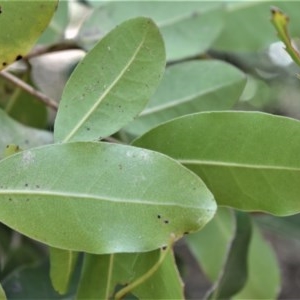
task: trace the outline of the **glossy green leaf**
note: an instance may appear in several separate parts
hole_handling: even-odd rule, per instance
[[[252,235],[252,239],[250,245],[248,260],[248,279],[243,289],[237,294],[232,298],[238,300],[245,299],[277,299],[281,284],[280,283],[280,271],[277,260],[275,256],[274,252],[271,247],[264,239],[258,227],[254,223]]]
[[[219,207],[217,212],[213,219],[199,232],[186,236],[186,241],[189,247],[205,274],[212,282],[216,281],[223,266],[226,258],[228,245],[229,245],[234,234],[235,228],[235,220],[233,212],[226,208],[221,208]]]
[[[220,50],[238,52],[245,52],[261,50],[269,46],[272,42],[276,42],[278,39],[274,30],[271,24],[269,16],[270,6],[278,6],[288,14],[293,21],[291,28],[291,36],[300,36],[300,26],[298,10],[299,4],[295,1],[278,1],[274,2],[264,1],[233,1],[227,5],[227,11],[225,19],[225,25],[222,34],[220,34],[213,45],[213,48]]]
[[[48,1],[40,0],[33,1],[29,0],[22,1],[18,0],[2,0],[0,8],[0,70],[13,62],[22,58],[22,56],[26,55],[47,26],[51,19],[51,18],[55,11],[58,1],[56,0],[52,0]]]
[[[108,136],[117,131],[136,116],[144,107],[160,81],[165,65],[165,54],[163,40],[155,24],[149,19],[141,17],[127,21],[113,30],[94,47],[77,66],[66,86],[63,93],[55,124],[55,140],[63,141],[94,140]]]
[[[145,132],[151,128],[163,122],[182,115],[201,111],[230,109],[239,98],[245,85],[245,75],[240,71],[234,67],[226,63],[219,61],[192,61],[175,65],[168,68],[165,73],[160,85],[145,109],[137,120],[129,124],[125,129],[132,134],[139,135]]]
[[[235,294],[242,289],[246,282],[248,275],[248,267],[247,263],[249,248],[252,232],[252,223],[249,215],[245,213],[240,212],[236,212],[236,227],[233,239],[230,246],[224,267],[218,279],[218,280],[209,292],[206,299],[229,299]]]
[[[50,143],[53,141],[53,137],[52,133],[45,131],[32,128],[22,125],[12,119],[4,112],[0,109],[0,126],[1,130],[0,139],[0,158],[4,157],[7,145],[14,144],[18,146],[22,149],[26,149],[37,146]]]
[[[61,294],[65,294],[68,290],[70,282],[77,260],[78,256],[78,252],[69,251],[56,248],[50,247],[50,276],[52,284],[54,288],[57,292]]]
[[[6,300],[7,299],[4,291],[0,283],[0,300]]]
[[[300,187],[299,180],[300,162],[298,154],[300,145],[300,122],[293,119],[255,112],[210,112],[190,115],[173,120],[155,128],[134,142],[134,145],[164,153],[178,160],[201,177],[214,195],[219,205],[229,206],[239,209],[250,211],[263,211],[278,215],[287,215],[294,214],[300,211],[300,205],[299,201]]]
[[[150,252],[142,253],[103,255],[96,255],[86,254],[82,277],[77,298],[80,299],[107,299],[113,295],[116,285],[127,286],[131,283],[139,278],[155,265],[159,258],[160,250],[156,250]],[[183,287],[174,259],[173,254],[169,252],[163,262],[154,274],[141,284],[132,290],[131,293],[140,299],[183,299]]]
[[[103,34],[121,22],[130,18],[141,16],[149,17],[157,24],[163,36],[166,46],[167,57],[168,61],[181,59],[205,52],[217,37],[221,31],[223,23],[223,10],[221,5],[216,2],[180,2],[156,1],[114,2],[112,1],[104,6],[98,7],[87,20],[81,30],[79,38],[81,43],[85,46],[92,44],[99,40]]]
[[[178,239],[185,233],[199,230],[211,219],[215,212],[216,206],[213,196],[197,176],[170,158],[155,152],[128,146],[114,144],[86,142],[78,142],[46,146],[25,151],[0,161],[0,200],[2,204],[0,214],[1,222],[22,233],[54,247],[101,254],[119,252],[138,252],[152,250],[166,245],[172,233]],[[20,219],[20,214],[27,217]]]

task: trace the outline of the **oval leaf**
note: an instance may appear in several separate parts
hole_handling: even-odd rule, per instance
[[[211,60],[207,61],[193,61],[177,64],[168,68],[165,73],[160,85],[145,109],[137,120],[129,124],[125,129],[132,134],[137,135],[143,134],[151,128],[161,123],[176,117],[191,113],[210,110],[221,110],[230,109],[239,98],[245,85],[245,75],[236,68],[226,63],[216,60],[214,61]]]
[[[230,206],[239,209],[251,211],[263,211],[278,215],[287,215],[294,214],[300,211],[300,204],[299,200],[300,188],[299,180],[300,162],[298,154],[300,146],[300,122],[292,119],[254,112],[212,112],[195,114],[176,119],[155,128],[134,142],[134,145],[162,152],[176,159],[195,172],[202,178],[214,195],[219,205]]]
[[[161,154],[129,146],[101,143],[82,143],[78,142],[54,145],[28,150],[0,161],[0,197],[1,205],[0,218],[1,222],[22,233],[47,244],[58,248],[96,253],[131,252],[147,251],[167,245],[171,234],[179,238],[185,233],[198,230],[212,218],[216,208],[213,197],[199,178],[177,162]]]
[[[58,1],[54,0],[47,1],[43,0],[34,0],[36,1],[26,0],[21,2],[18,0],[2,0],[0,7],[0,70],[7,66],[9,64],[20,59],[27,54],[30,49],[47,26],[51,19],[51,18],[55,11]]]
[[[97,44],[85,57],[72,74],[64,90],[55,124],[55,137],[57,141],[94,140],[108,136],[117,131],[134,118],[144,107],[160,81],[165,65],[165,54],[163,41],[157,27],[150,19],[142,18],[137,18],[125,22],[112,31]]]

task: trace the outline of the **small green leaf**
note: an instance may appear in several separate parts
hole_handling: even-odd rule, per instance
[[[236,300],[247,299],[277,299],[279,291],[281,286],[280,281],[280,271],[276,257],[272,248],[263,237],[258,227],[254,223],[252,237],[249,251],[248,260],[248,279],[243,289],[237,294],[232,298]]]
[[[0,300],[6,300],[7,299],[4,291],[0,283]]]
[[[226,208],[220,208],[219,206],[217,213],[211,221],[199,232],[186,236],[186,241],[190,249],[197,260],[201,268],[209,279],[213,282],[216,281],[222,269],[226,258],[228,246],[234,234],[235,228],[235,220],[233,212]],[[212,253],[212,248],[215,251]]]
[[[289,19],[287,15],[286,15],[276,7],[272,7],[271,11],[272,15],[271,21],[275,28],[276,28],[278,36],[280,39],[285,45],[285,49],[289,54],[296,64],[300,65],[300,54],[298,50],[293,46],[291,39],[289,35],[288,28]]]
[[[146,108],[141,114],[137,120],[129,124],[125,129],[132,134],[137,135],[143,134],[151,128],[161,123],[176,117],[191,113],[210,110],[221,110],[230,109],[239,98],[242,92],[246,82],[244,74],[233,66],[223,62],[209,60],[211,61],[193,61],[177,64],[166,69],[164,76],[156,92],[152,97]]]
[[[24,151],[0,161],[0,199],[1,203],[0,220],[8,226],[30,237],[57,248],[100,254],[122,252],[142,252],[166,246],[172,234],[179,239],[184,233],[200,230],[215,214],[216,206],[213,196],[197,176],[172,159],[159,153],[129,146],[91,142],[78,142],[51,145]]]
[[[240,212],[236,212],[236,227],[234,237],[231,243],[228,253],[227,259],[219,278],[216,283],[207,295],[207,299],[229,299],[235,294],[242,289],[246,282],[248,274],[248,270],[247,263],[249,247],[251,239],[252,229],[252,223],[250,217],[245,213]]]
[[[300,146],[300,122],[293,119],[255,112],[211,112],[190,115],[175,119],[159,126],[150,131],[132,144],[164,153],[176,159],[200,176],[214,195],[219,205],[229,206],[239,209],[250,211],[263,211],[282,216],[294,214],[300,212],[300,205],[299,201],[300,187],[299,175],[300,169],[300,161],[298,153]]]
[[[45,131],[32,128],[24,126],[25,125],[20,124],[12,119],[4,112],[0,108],[0,126],[1,130],[0,141],[0,159],[4,156],[7,145],[13,145],[13,144],[17,145],[22,149],[26,149],[37,146],[50,143],[53,141],[53,137],[52,133]]]
[[[160,256],[160,250],[156,250],[151,252],[141,253],[133,253],[106,255],[99,255],[85,254],[85,258],[82,276],[77,297],[79,299],[109,299],[113,294],[117,285],[127,286],[138,279],[151,269],[158,261]],[[129,292],[141,299],[183,299],[183,287],[174,259],[173,253],[169,252],[160,266],[149,278]]]
[[[64,90],[56,120],[54,133],[56,141],[64,141],[95,140],[108,136],[117,131],[136,116],[144,107],[160,81],[165,65],[165,53],[163,41],[157,27],[150,19],[142,18],[137,18],[125,22],[113,30],[94,47],[79,64],[71,76]]]
[[[70,282],[77,260],[78,256],[78,252],[69,251],[56,248],[50,247],[50,276],[52,284],[54,288],[57,292],[61,294],[65,294],[68,290]]]
[[[2,0],[0,8],[0,70],[1,70],[13,62],[20,59],[26,55],[47,26],[51,19],[51,18],[55,11],[58,1],[56,0],[50,0],[46,1],[42,0],[38,0],[34,1],[30,0],[26,0],[21,2],[18,0]]]
[[[18,145],[12,144],[8,144],[10,145],[7,145],[4,151],[4,157],[7,157],[14,154],[19,152],[22,151]]]

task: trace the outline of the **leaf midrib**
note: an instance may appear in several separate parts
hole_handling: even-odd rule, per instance
[[[146,37],[148,33],[149,27],[149,25],[146,31],[145,29],[145,33],[140,43],[137,48],[134,52],[132,56],[116,78],[115,79],[107,88],[102,94],[96,102],[92,106],[83,117],[71,131],[64,139],[62,142],[66,142],[70,140],[76,133],[79,129],[86,121],[97,108],[103,100],[111,91],[120,80],[122,77],[126,72],[134,61],[140,50],[145,42]]]
[[[0,190],[0,195],[9,195],[12,199],[14,195],[18,196],[23,195],[28,197],[33,196],[43,196],[60,197],[67,198],[88,199],[102,201],[119,203],[128,204],[154,205],[167,206],[175,206],[184,208],[201,209],[201,207],[188,205],[180,205],[179,203],[169,202],[156,202],[146,201],[138,199],[125,199],[127,200],[111,197],[112,196],[107,197],[104,195],[100,196],[100,195],[81,193],[76,193],[56,191],[45,191],[25,190],[19,189],[21,190],[5,189],[7,190],[2,189],[4,190]],[[210,210],[210,207],[202,207],[206,210]],[[212,197],[209,201],[215,201]],[[211,210],[214,211],[213,207]]]
[[[194,100],[196,98],[207,96],[207,94],[218,91],[221,89],[237,84],[243,78],[241,78],[230,82],[224,85],[224,83],[218,85],[198,92],[188,95],[188,96],[175,99],[175,100],[153,106],[146,109],[139,116],[143,116],[158,112],[167,109],[181,105]]]
[[[221,167],[243,168],[248,169],[252,169],[271,170],[292,171],[300,171],[300,167],[277,166],[271,165],[250,164],[244,163],[228,162],[220,161],[200,160],[176,159],[180,162],[185,165],[203,165]]]

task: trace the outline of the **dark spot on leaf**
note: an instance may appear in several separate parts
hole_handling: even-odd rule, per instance
[[[9,145],[7,145],[6,148],[9,148]]]
[[[0,14],[3,12],[2,9],[1,5],[0,8]]]
[[[23,58],[22,55],[17,55],[16,59],[15,60],[17,61],[22,59]]]
[[[163,251],[167,249],[167,246],[164,246],[161,248]]]
[[[5,62],[3,62],[2,65],[5,66],[8,64]]]
[[[27,146],[29,144],[29,140],[26,139],[24,142]]]
[[[169,220],[164,220],[165,225],[166,224],[169,224]]]
[[[90,131],[90,128],[88,127],[85,129],[88,131]]]
[[[160,219],[161,217],[161,215],[157,215],[157,218]]]
[[[28,183],[25,183],[25,187],[28,187]]]
[[[40,186],[38,185],[36,185],[36,188],[40,188]]]
[[[189,234],[189,232],[184,232],[184,236],[185,235]]]
[[[9,201],[12,201],[12,198],[9,198]]]

